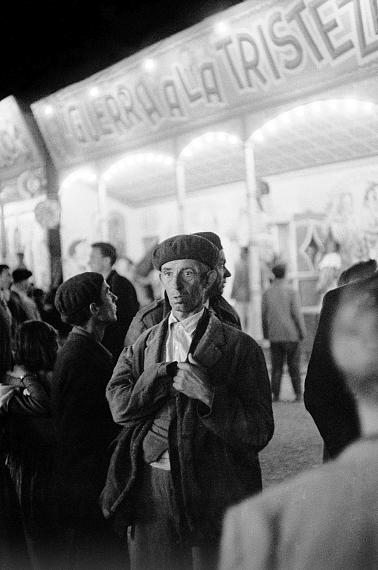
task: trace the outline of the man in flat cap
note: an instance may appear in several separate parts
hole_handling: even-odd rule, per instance
[[[78,569],[87,568],[111,568],[110,557],[117,551],[112,542],[113,537],[99,509],[98,498],[104,484],[109,461],[108,447],[119,431],[112,419],[105,396],[105,388],[112,374],[113,364],[112,355],[101,343],[106,327],[116,321],[116,298],[100,273],[86,272],[66,280],[57,290],[55,304],[63,321],[73,326],[65,344],[59,352],[53,374],[52,395],[52,406],[57,438],[56,455],[52,488],[58,527],[62,543],[62,568]],[[97,566],[101,560],[104,566]]]
[[[269,381],[262,351],[252,338],[235,328],[221,322],[204,304],[206,294],[217,278],[218,249],[207,239],[194,234],[174,236],[157,245],[153,253],[153,265],[158,271],[172,310],[162,322],[142,334],[137,341],[122,352],[106,391],[114,421],[124,426],[112,457],[106,484],[102,494],[102,506],[105,517],[113,517],[119,530],[129,529],[128,542],[132,570],[153,569],[211,569],[216,567],[216,554],[222,518],[226,507],[262,489],[258,452],[266,446],[273,433],[273,420]]]
[[[212,310],[221,321],[237,328],[241,330],[241,325],[239,317],[236,311],[226,300],[222,295],[225,285],[226,279],[232,275],[226,266],[225,253],[220,238],[216,233],[208,231],[209,232],[197,232],[193,235],[198,235],[207,239],[218,249],[219,253],[216,268],[218,277],[207,293],[206,306]],[[133,344],[139,337],[143,331],[158,323],[170,313],[171,309],[166,293],[163,299],[158,299],[141,308],[134,317],[127,332],[124,344],[126,346]]]

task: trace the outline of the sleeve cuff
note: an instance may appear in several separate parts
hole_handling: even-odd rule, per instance
[[[201,401],[198,401],[197,407],[197,411],[198,415],[202,418],[205,418],[211,415],[212,411],[215,392],[215,388],[212,388],[211,400],[209,405],[206,404]]]

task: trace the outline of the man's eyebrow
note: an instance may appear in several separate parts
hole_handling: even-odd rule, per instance
[[[196,264],[195,266],[186,266],[182,267],[177,271],[189,270],[187,269],[193,270],[197,269],[197,268]],[[171,266],[168,266],[161,269],[161,272],[164,272],[166,270],[171,270],[175,269]]]

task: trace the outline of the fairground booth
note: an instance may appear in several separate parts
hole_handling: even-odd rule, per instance
[[[299,290],[309,327],[316,317],[324,290],[319,285],[320,268],[335,265],[336,273],[358,260],[378,256],[378,80],[378,8],[375,0],[249,0],[224,11],[183,32],[158,43],[86,79],[33,104],[32,110],[59,175],[64,272],[66,276],[85,267],[88,243],[99,238],[114,242],[121,254],[137,260],[152,243],[175,233],[211,230],[220,234],[231,271],[237,262],[241,246],[249,246],[250,302],[250,333],[261,339],[260,306],[262,289],[269,283],[269,269],[277,259],[287,261],[290,278]],[[232,277],[224,293],[230,298]]]
[[[48,158],[45,153],[38,129],[32,117],[22,111],[14,97],[10,96],[0,101],[0,263],[8,264],[11,269],[27,266],[33,273],[33,281],[36,286],[47,289],[51,281],[51,263],[48,230],[58,224],[57,201],[48,199]]]

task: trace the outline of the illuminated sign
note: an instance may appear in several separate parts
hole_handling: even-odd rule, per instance
[[[188,30],[161,42],[83,81],[60,91],[32,105],[32,109],[56,165],[62,167],[133,148],[175,134],[204,123],[266,108],[317,90],[333,87],[343,82],[374,75],[378,68],[378,8],[376,0],[298,0],[291,2],[279,0],[242,3],[222,13],[227,25],[217,27],[214,17]]]

